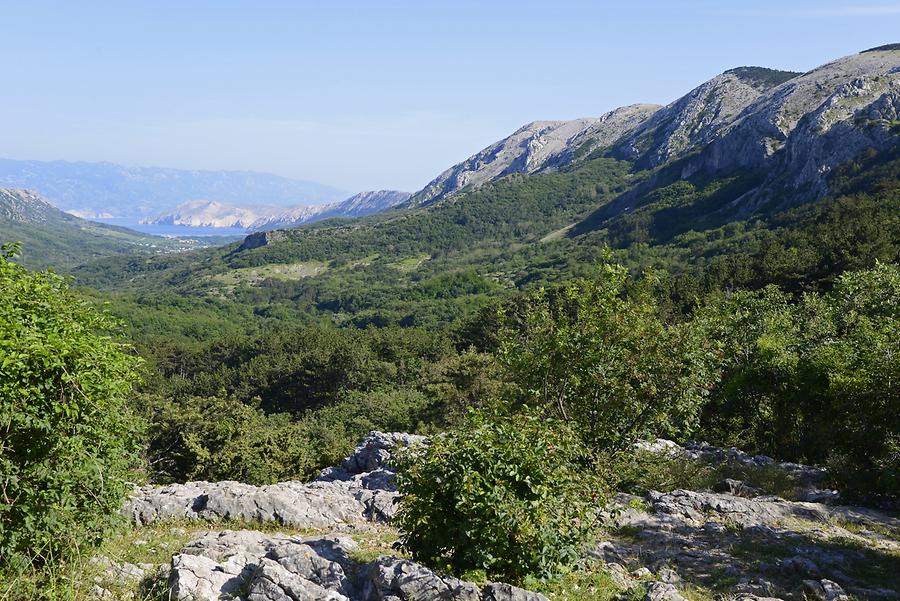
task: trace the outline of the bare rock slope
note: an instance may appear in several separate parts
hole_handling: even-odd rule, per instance
[[[514,173],[530,174],[567,164],[584,153],[607,146],[638,125],[658,109],[658,105],[635,105],[617,109],[597,118],[587,118],[565,121],[538,121],[525,125],[508,137],[484,149],[475,155],[445,171],[412,197],[410,204],[424,205],[468,187],[477,187],[500,177]]]
[[[780,191],[788,190],[789,205],[827,194],[827,175],[835,168],[867,151],[882,151],[900,143],[900,45],[893,44],[844,57],[802,74],[759,67],[742,67],[723,72],[666,106],[634,105],[617,109],[599,118],[534,122],[442,173],[408,201],[410,205],[428,204],[514,173],[532,174],[564,167],[593,156],[606,155],[632,162],[638,171],[673,164],[682,178],[703,174],[715,177],[741,170],[765,173],[762,185],[734,202],[749,213]],[[612,205],[612,211],[627,210],[628,202]]]

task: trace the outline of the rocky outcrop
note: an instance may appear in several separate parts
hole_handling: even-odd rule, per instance
[[[705,442],[688,441],[681,445],[671,440],[659,438],[651,441],[642,440],[633,445],[636,450],[654,453],[659,453],[694,461],[700,461],[712,464],[730,464],[753,469],[769,469],[778,471],[790,476],[799,483],[811,487],[821,483],[828,473],[824,468],[789,462],[780,462],[766,455],[755,455],[733,447],[727,448],[717,447]]]
[[[764,93],[780,84],[801,74],[754,67],[743,67],[727,71],[702,84],[674,102],[656,112],[617,145],[614,154],[623,158],[635,161],[642,167],[654,167],[707,144],[721,134],[743,110]]]
[[[412,197],[409,204],[416,206],[429,204],[466,188],[475,188],[501,177],[515,173],[530,174],[564,165],[596,149],[608,146],[636,127],[660,107],[656,105],[634,105],[617,109],[597,118],[585,118],[566,121],[537,121],[524,126],[506,138],[495,143],[469,158],[445,171]]]
[[[350,537],[364,531],[386,532],[367,523],[371,520],[390,520],[397,496],[391,459],[397,447],[428,443],[423,437],[399,433],[372,432],[339,466],[323,470],[315,481],[307,484],[292,482],[256,488],[236,483],[200,483],[141,489],[128,509],[139,523],[164,518],[257,520],[328,532],[309,536],[226,530],[201,533],[174,555],[167,571],[148,565],[102,563],[106,575],[121,581],[168,571],[167,587],[173,599],[263,601],[314,599],[337,601],[423,601],[461,599],[471,601],[548,601],[543,595],[498,582],[481,586],[434,571],[408,559],[384,555],[372,561],[362,560],[372,552]],[[618,588],[651,601],[683,601],[682,592],[689,584],[719,587],[727,580],[729,595],[743,601],[795,598],[843,599],[850,595],[873,599],[897,599],[899,586],[875,583],[861,574],[894,569],[900,556],[900,518],[870,509],[782,499],[771,495],[760,495],[739,481],[725,479],[713,488],[724,492],[697,490],[650,491],[643,499],[621,494],[608,509],[610,537],[588,551],[585,562],[601,562]],[[696,460],[782,470],[815,484],[824,474],[812,466],[779,462],[765,456],[698,443],[679,444],[663,439],[637,443],[638,449]]]
[[[163,486],[146,486],[137,490],[125,508],[125,512],[136,523],[145,524],[160,520],[187,519],[214,521],[219,520],[234,520],[277,523],[296,528],[333,528],[370,521],[386,521],[394,515],[396,494],[393,484],[394,473],[389,465],[390,453],[396,446],[418,443],[423,438],[408,434],[372,432],[339,467],[325,470],[315,482],[305,483],[293,481],[264,486],[256,486],[234,482],[193,482]]]
[[[450,576],[442,575],[409,560],[383,556],[368,564],[353,560],[358,544],[347,536],[295,537],[280,534],[268,535],[254,531],[223,531],[204,534],[192,541],[173,557],[168,583],[171,599],[187,601],[218,601],[222,599],[238,599],[246,601],[297,601],[301,600],[340,601],[430,601],[434,600],[489,601],[547,601],[545,596],[501,583],[491,583],[483,588]]]
[[[608,570],[623,588],[636,587],[640,569],[648,570],[645,576],[672,583],[684,580],[711,586],[719,586],[723,576],[736,582],[730,592],[744,599],[775,597],[802,597],[801,582],[808,591],[846,590],[864,598],[896,598],[900,591],[883,587],[874,587],[860,573],[870,570],[873,557],[883,557],[887,566],[895,565],[891,557],[900,556],[900,542],[879,532],[900,532],[900,519],[881,512],[859,508],[790,501],[771,496],[760,496],[750,499],[728,494],[699,491],[675,490],[667,493],[654,492],[648,493],[649,511],[641,510],[623,494],[616,500],[621,510],[616,514],[614,531],[629,534],[621,538],[613,537],[597,546],[589,555],[606,563]]]

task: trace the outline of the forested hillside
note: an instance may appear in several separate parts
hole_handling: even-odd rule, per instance
[[[102,253],[71,229],[81,225],[30,199],[28,218],[12,204],[7,219],[28,224],[5,234],[25,242],[0,249],[0,483],[0,599],[61,598],[139,594],[145,598],[389,600],[547,601],[519,586],[560,599],[715,600],[894,598],[900,594],[900,116],[900,49],[886,46],[838,60],[804,74],[753,68],[729,70],[665,107],[641,105],[598,120],[533,124],[446,172],[403,208],[372,216],[255,233],[238,243],[177,253]],[[71,280],[25,268],[57,262],[75,275]]]

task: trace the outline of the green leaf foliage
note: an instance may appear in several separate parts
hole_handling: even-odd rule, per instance
[[[135,379],[137,360],[113,334],[118,325],[106,315],[92,308],[70,291],[65,280],[49,272],[30,273],[11,261],[16,249],[4,246],[0,255],[0,562],[20,564],[59,556],[69,550],[92,543],[111,524],[129,487],[126,481],[135,459],[136,444],[135,423],[125,403]]]
[[[830,462],[835,476],[847,492],[900,494],[900,267],[880,263],[870,270],[842,274],[828,294],[807,293],[797,301],[772,286],[760,292],[725,295],[701,312],[718,326],[711,334],[727,342],[722,379],[704,413],[705,430],[713,440],[809,462]]]
[[[702,402],[715,378],[714,361],[718,347],[714,341],[704,340],[691,322],[666,326],[651,292],[649,279],[627,290],[630,278],[623,266],[603,265],[595,279],[582,279],[526,295],[514,310],[501,315],[498,354],[512,381],[519,385],[515,402],[538,408],[556,418],[570,422],[592,449],[623,450],[641,436],[682,435],[694,429]]]
[[[527,576],[546,577],[566,569],[581,556],[585,543],[590,539],[598,509],[605,498],[598,478],[585,468],[586,451],[577,437],[565,424],[519,413],[510,417],[473,415],[465,426],[432,438],[429,445],[410,448],[399,460],[398,488],[403,496],[398,517],[402,545],[415,559],[459,573],[476,569],[517,583]]]

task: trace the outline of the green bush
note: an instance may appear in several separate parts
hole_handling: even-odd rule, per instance
[[[16,249],[5,245],[0,252],[0,447],[0,563],[21,564],[57,559],[79,546],[90,546],[111,524],[129,487],[126,480],[136,457],[135,421],[124,403],[134,381],[137,359],[111,334],[118,325],[105,314],[93,309],[68,289],[67,281],[49,272],[30,273],[11,261]]]
[[[432,438],[429,445],[412,448],[399,458],[398,487],[403,496],[397,521],[403,547],[417,560],[458,573],[478,569],[516,582],[527,576],[548,577],[577,560],[595,525],[595,510],[602,505],[603,491],[598,478],[584,468],[585,450],[575,434],[563,424],[525,415],[488,419],[474,415],[465,427]]]
[[[501,363],[519,389],[514,401],[536,408],[570,423],[594,450],[625,450],[636,438],[686,434],[694,428],[709,387],[716,380],[715,359],[719,350],[715,341],[705,340],[691,322],[667,326],[653,297],[650,279],[634,285],[623,266],[604,265],[595,280],[583,279],[527,295],[515,310],[502,315],[498,354]]]
[[[229,398],[207,397],[189,397],[185,399],[160,398],[148,395],[142,398],[149,422],[146,452],[151,478],[156,482],[167,483],[194,480],[234,480],[259,485],[312,475],[314,468],[311,449],[303,428],[291,420],[287,414],[266,415],[260,409]]]
[[[900,268],[882,264],[870,270],[840,275],[833,290],[825,295],[807,293],[798,301],[772,287],[756,293],[740,293],[724,297],[703,310],[700,318],[715,326],[709,334],[725,342],[728,350],[723,367],[723,378],[704,411],[704,434],[720,443],[737,445],[785,458],[832,465],[839,484],[849,491],[900,495],[900,344]]]

